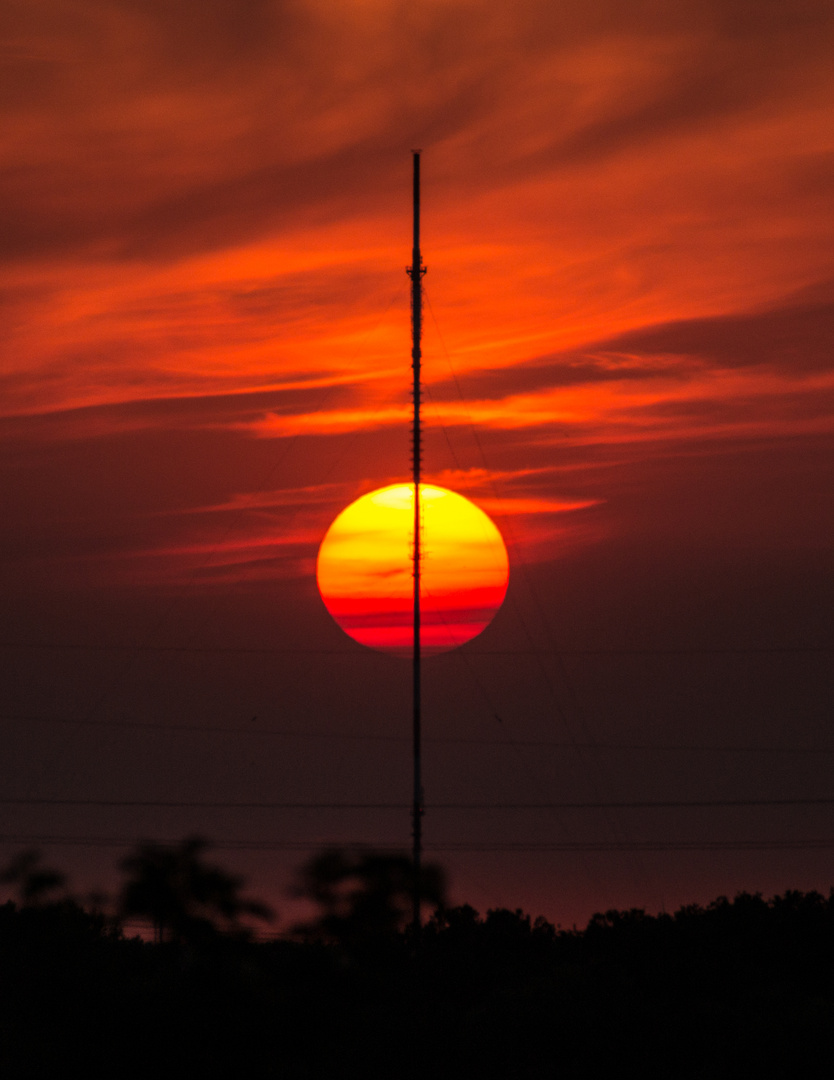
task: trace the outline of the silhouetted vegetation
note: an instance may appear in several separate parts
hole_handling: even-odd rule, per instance
[[[158,943],[168,940],[192,944],[205,942],[221,934],[247,938],[251,932],[244,920],[248,918],[270,921],[274,916],[272,910],[261,902],[241,897],[243,880],[204,860],[209,844],[200,837],[191,837],[174,847],[150,843],[141,845],[137,851],[122,862],[121,867],[129,876],[120,896],[119,913],[126,918],[137,916],[151,921]]]
[[[638,910],[598,913],[583,930],[564,931],[520,911],[492,910],[482,917],[472,907],[438,908],[423,930],[418,951],[405,930],[400,857],[330,852],[302,868],[301,886],[320,906],[311,939],[253,941],[240,933],[254,902],[240,900],[241,881],[205,863],[203,845],[187,842],[176,849],[178,869],[190,868],[180,912],[139,904],[166,928],[161,943],[126,937],[116,922],[69,899],[47,902],[21,899],[0,905],[0,1069],[5,1080],[72,1075],[89,1077],[184,1076],[315,1078],[340,1073],[387,1080],[563,1077],[578,1080],[629,1075],[666,1080],[794,1076],[826,1071],[834,1050],[834,895],[791,892],[769,899],[747,894],[656,916]],[[122,895],[169,863],[147,846],[123,864],[131,877]],[[192,890],[194,866],[218,887]]]
[[[16,855],[0,873],[0,885],[12,886],[17,893],[20,903],[24,906],[31,906],[45,901],[50,895],[54,898],[54,894],[64,889],[66,882],[65,876],[59,871],[42,865],[40,853],[34,849],[27,849]]]
[[[364,851],[352,852],[336,848],[317,854],[301,867],[299,883],[294,891],[294,895],[314,901],[320,911],[313,921],[295,927],[296,934],[307,940],[317,940],[339,945],[352,952],[376,950],[395,941],[408,926],[413,914],[413,872],[411,859],[406,855]],[[445,873],[437,864],[423,864],[421,872],[421,903],[432,911],[443,908],[446,903]]]

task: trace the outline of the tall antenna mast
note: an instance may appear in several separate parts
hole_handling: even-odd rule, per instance
[[[407,272],[411,280],[412,382],[413,417],[412,430],[412,477],[414,493],[413,592],[413,790],[412,813],[412,856],[413,870],[412,893],[413,911],[412,920],[415,936],[421,924],[420,905],[421,881],[423,795],[421,773],[421,662],[420,617],[421,552],[420,490],[422,462],[421,405],[422,278],[426,271],[422,263],[420,248],[420,151],[413,151],[413,235],[412,262]]]

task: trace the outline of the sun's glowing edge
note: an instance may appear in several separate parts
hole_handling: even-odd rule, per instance
[[[317,563],[317,582],[324,604],[338,625],[352,638],[365,646],[398,655],[410,655],[413,645],[413,485],[397,483],[359,497],[335,518],[321,543]],[[486,513],[465,497],[435,485],[421,485],[421,650],[428,655],[453,649],[473,639],[487,627],[504,600],[509,582],[509,562],[502,535]]]

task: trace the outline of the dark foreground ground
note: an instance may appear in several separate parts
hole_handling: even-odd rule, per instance
[[[71,902],[40,908],[0,907],[0,1075],[6,1080],[49,1077],[134,1077],[327,1078],[340,1075],[398,1080],[467,1080],[471,1078],[719,1078],[827,1076],[834,1070],[834,898],[791,892],[770,901],[747,895],[654,918],[635,911],[596,916],[584,931],[562,933],[519,912],[493,911],[482,920],[469,908],[454,909],[427,929],[417,957],[406,939],[356,940],[351,947],[283,942],[245,943],[218,938],[198,946],[156,945],[125,937]]]

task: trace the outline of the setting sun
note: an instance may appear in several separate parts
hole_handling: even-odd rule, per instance
[[[327,609],[342,629],[362,645],[406,656],[413,646],[413,485],[399,484],[377,490],[359,498],[337,516],[321,543],[317,566],[318,586]],[[502,537],[491,519],[467,498],[441,487],[421,484],[421,647],[428,654],[449,650],[470,641],[489,624],[504,599],[508,582],[508,557]]]

